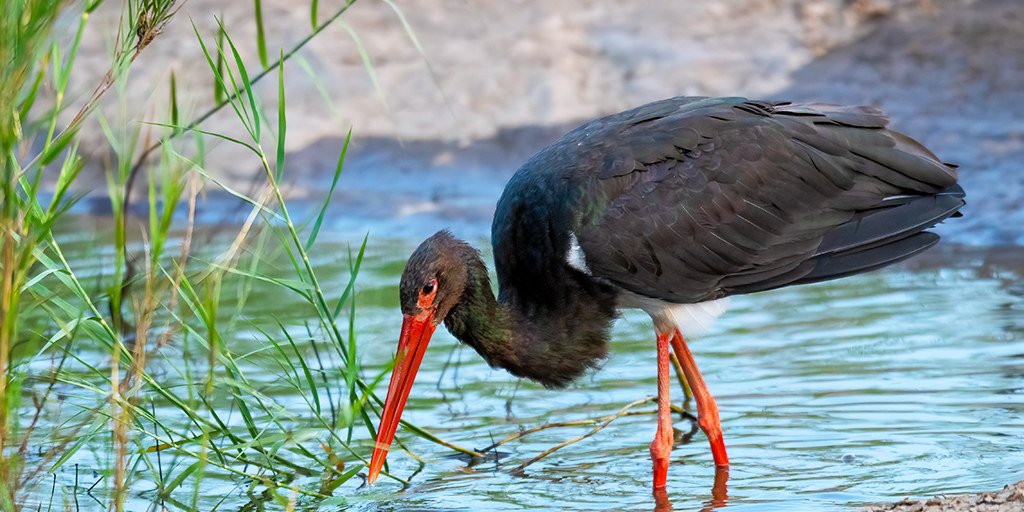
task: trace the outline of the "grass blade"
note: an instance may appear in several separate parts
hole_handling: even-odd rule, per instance
[[[224,72],[224,55],[223,48],[225,31],[222,26],[218,25],[216,43],[216,52],[217,56],[213,71],[214,75],[214,99],[217,104],[223,104],[226,100],[226,94],[223,82],[219,77],[223,76]],[[204,45],[203,50],[207,55],[207,59],[209,59],[209,55]]]
[[[256,104],[256,96],[252,90],[252,83],[246,70],[245,65],[230,35],[224,34],[233,55],[240,80],[244,88],[246,96],[248,100],[253,123],[252,132],[253,141],[259,141],[261,138],[260,119],[259,110]]]
[[[276,171],[276,178],[279,182],[282,176],[285,163],[285,143],[287,126],[285,104],[284,70],[283,69],[284,64],[283,51],[282,49],[278,67],[278,121],[277,148],[275,165]]]
[[[262,11],[262,0],[254,0],[254,12],[256,27],[257,45],[260,62],[263,69],[268,67],[267,47]]]
[[[170,104],[171,124],[175,126],[179,126],[179,111],[177,94],[176,79],[175,74],[172,70],[170,77]]]
[[[341,175],[345,159],[352,135],[351,127],[348,132],[340,154],[337,163],[327,195],[324,199],[323,203],[319,209],[310,233],[305,244],[305,250],[310,250],[315,242],[321,227],[327,209],[332,199],[337,184]]]

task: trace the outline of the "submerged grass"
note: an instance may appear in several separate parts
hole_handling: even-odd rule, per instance
[[[200,509],[205,479],[227,479],[248,492],[255,503],[274,502],[291,509],[299,502],[330,503],[338,487],[359,473],[366,461],[354,440],[375,437],[374,426],[381,400],[374,392],[384,374],[368,376],[360,369],[354,319],[356,281],[368,239],[348,251],[349,271],[343,285],[326,293],[311,257],[343,169],[351,131],[341,147],[326,198],[309,219],[295,220],[281,188],[287,177],[284,63],[353,4],[349,0],[318,24],[317,1],[311,4],[312,29],[308,36],[269,64],[260,1],[255,4],[260,71],[251,75],[234,40],[222,23],[211,38],[194,29],[214,83],[215,106],[187,122],[172,71],[166,116],[140,125],[121,114],[107,118],[96,109],[108,92],[122,93],[130,67],[169,22],[181,23],[176,0],[126,0],[108,71],[84,97],[68,92],[78,47],[101,0],[72,5],[44,0],[25,0],[0,6],[0,146],[0,319],[0,510],[78,508],[83,485],[56,486],[57,474],[90,460],[98,476],[87,494],[105,508],[127,510],[134,484],[147,481],[155,488],[149,498],[180,509]],[[99,270],[67,258],[65,237],[83,160],[78,151],[78,130],[93,121],[104,133],[112,159],[106,170],[111,216],[110,253]],[[250,206],[235,233],[196,245],[196,207],[203,189],[219,185],[204,167],[206,141],[214,137],[247,148],[263,173],[260,189],[249,195],[226,189]],[[315,322],[299,325],[287,317],[251,318],[245,314],[255,284],[278,290],[290,313]],[[234,137],[205,130],[201,124],[221,108],[230,106],[246,137]],[[276,113],[265,112],[252,84],[266,76],[277,77]],[[148,216],[134,225],[130,205],[135,182],[142,177]],[[50,34],[61,18],[79,21],[69,44]],[[408,431],[467,454],[480,454],[444,441],[408,423]],[[259,348],[242,351],[230,341],[248,334]],[[301,405],[278,400],[274,387],[303,398]],[[274,376],[272,388],[251,377],[253,371]]]

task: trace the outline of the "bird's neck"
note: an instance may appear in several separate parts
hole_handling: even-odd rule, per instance
[[[549,387],[563,387],[590,368],[596,367],[606,356],[610,325],[615,314],[614,295],[606,290],[600,290],[574,279],[568,271],[560,283],[551,283],[551,295],[542,300],[517,294],[515,289],[503,290],[500,301],[494,296],[486,266],[475,253],[467,263],[468,279],[462,298],[445,319],[446,328],[459,340],[472,347],[493,367],[503,368],[518,376],[529,378]]]
[[[482,261],[473,261],[468,266],[468,277],[466,287],[460,300],[445,317],[445,324],[450,333],[462,342],[472,347],[492,366],[506,367],[507,362],[516,360],[515,347],[515,338],[512,327],[511,314],[509,308],[498,303],[494,297],[486,267]]]

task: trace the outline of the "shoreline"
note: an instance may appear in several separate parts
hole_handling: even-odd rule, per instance
[[[958,512],[962,511],[981,512],[1011,512],[1024,510],[1024,480],[1011,484],[1006,485],[1002,490],[958,495],[942,495],[925,499],[914,500],[907,498],[895,503],[868,506],[860,509],[860,512]]]

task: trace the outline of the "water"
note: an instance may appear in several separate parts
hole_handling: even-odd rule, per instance
[[[731,309],[712,332],[691,344],[699,365],[719,405],[730,461],[727,507],[742,510],[845,510],[860,504],[916,496],[994,489],[1024,476],[1024,301],[1016,275],[985,277],[968,267],[953,266],[921,271],[885,271],[835,282],[735,298]],[[470,466],[430,444],[407,436],[414,450],[430,461],[404,491],[392,482],[357,491],[349,498],[354,510],[431,509],[652,509],[648,446],[655,428],[653,415],[620,418],[594,436],[554,454],[527,469],[525,476],[512,476],[507,471],[553,445],[586,432],[590,427],[550,429],[502,446],[503,457]],[[648,317],[628,311],[616,325],[611,354],[603,369],[565,391],[551,391],[488,368],[476,354],[439,330],[420,372],[404,417],[464,445],[480,448],[517,430],[551,422],[604,416],[655,391],[654,341]],[[692,510],[710,502],[715,471],[706,441],[700,433],[674,450],[669,475],[669,499],[677,510]],[[380,346],[367,359],[385,359],[397,334],[398,313],[391,307],[364,313],[379,318]],[[408,476],[419,465],[398,450],[390,456],[393,472]],[[678,421],[675,428],[690,431],[690,423]]]
[[[929,261],[832,282],[734,298],[731,309],[710,332],[690,345],[718,405],[731,462],[725,493],[711,496],[716,474],[705,437],[699,432],[673,450],[666,499],[659,509],[691,510],[714,505],[739,510],[849,510],[866,503],[918,496],[997,489],[1024,476],[1024,287],[1020,283],[1019,250],[994,260],[985,249],[938,250]],[[336,491],[344,503],[323,508],[353,510],[651,510],[657,506],[650,490],[651,466],[647,449],[656,427],[653,414],[620,417],[591,437],[554,453],[515,476],[509,470],[557,444],[590,431],[590,426],[548,429],[502,445],[498,454],[476,462],[400,430],[399,437],[424,461],[422,465],[396,446],[388,460],[393,474],[410,481],[407,487],[385,477],[369,488],[357,477]],[[655,345],[649,317],[629,310],[615,324],[610,356],[602,368],[565,390],[550,390],[488,367],[477,354],[439,328],[427,352],[403,418],[463,446],[480,449],[521,430],[547,423],[603,417],[655,392]],[[401,321],[396,288],[405,259],[419,239],[371,237],[359,279],[357,330],[365,376],[371,378],[384,370],[394,350]],[[82,510],[103,507],[86,499],[83,489],[98,479],[111,460],[103,441],[76,454],[79,476],[70,464],[58,474],[59,485],[80,495]],[[199,508],[236,509],[253,499],[246,482],[221,476],[204,480]],[[330,294],[340,294],[348,235],[329,231],[315,258]],[[247,306],[247,320],[276,316],[297,330],[309,319],[294,315],[279,290],[256,289]],[[67,248],[85,277],[104,271],[94,241],[104,228],[85,224]],[[306,402],[277,384],[278,373],[250,364],[247,376],[285,407],[301,415]],[[173,344],[150,362],[151,371],[172,383],[181,352]],[[145,509],[154,498],[154,484],[143,477],[133,483],[129,509]],[[236,353],[260,346],[247,328],[227,341]],[[364,430],[356,429],[357,448],[368,457],[373,444]],[[677,420],[681,436],[692,431],[689,421]],[[317,477],[296,481],[315,490]],[[312,440],[325,435],[305,429]],[[633,410],[654,411],[653,403]],[[683,397],[674,385],[675,401]]]

